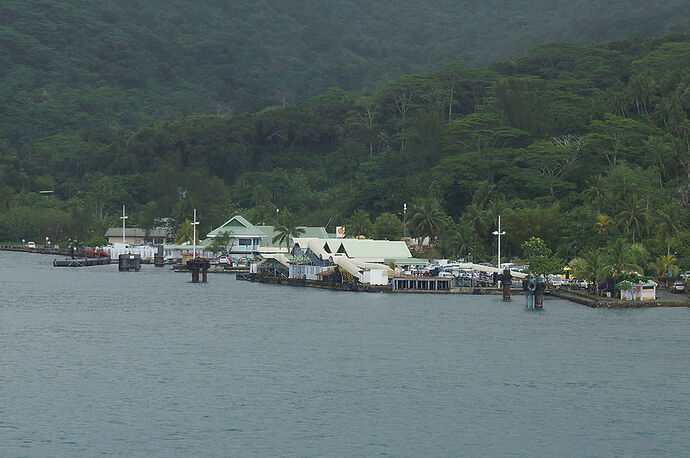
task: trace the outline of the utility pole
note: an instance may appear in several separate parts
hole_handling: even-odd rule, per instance
[[[493,232],[493,235],[497,235],[498,237],[498,241],[497,262],[497,267],[500,271],[500,265],[501,235],[505,235],[505,231],[501,232],[501,218],[499,214],[498,219],[498,230]]]
[[[192,224],[193,226],[193,258],[196,258],[196,227],[199,223],[197,220],[196,209],[194,209],[193,220]]]
[[[126,243],[125,224],[126,219],[128,219],[128,216],[126,216],[125,209],[125,205],[123,205],[122,210],[123,211],[122,215],[123,216],[119,218],[122,220],[122,243],[124,244]]]
[[[406,217],[407,205],[408,204],[404,203],[403,214],[403,239],[407,237],[406,230]]]

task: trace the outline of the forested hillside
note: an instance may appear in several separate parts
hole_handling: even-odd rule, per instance
[[[334,86],[350,91],[377,90],[386,82],[409,73],[428,73],[454,62],[464,62],[469,69],[485,65],[492,59],[521,55],[532,45],[546,41],[584,42],[601,41],[632,35],[657,36],[689,29],[690,5],[687,1],[607,0],[414,0],[378,2],[367,0],[310,0],[295,2],[272,0],[172,0],[166,1],[130,0],[104,1],[88,0],[3,0],[0,4],[0,134],[17,147],[51,135],[101,128],[138,127],[162,120],[173,120],[189,114],[229,114],[256,111],[271,106],[295,105]]]
[[[378,91],[364,95],[334,89],[303,104],[233,116],[195,115],[130,130],[116,125],[45,137],[30,145],[0,144],[0,240],[78,237],[82,241],[117,223],[122,203],[130,208],[130,224],[152,227],[158,218],[172,217],[177,226],[199,208],[203,233],[238,210],[255,223],[274,221],[277,211],[294,213],[301,223],[333,226],[344,223],[351,233],[399,238],[403,203],[410,204],[410,228],[435,240],[435,254],[447,256],[473,253],[475,259],[490,259],[494,252],[493,231],[498,214],[503,215],[507,256],[527,255],[525,241],[538,236],[554,254],[566,260],[594,248],[614,246],[620,238],[635,247],[636,262],[649,270],[654,259],[675,252],[682,266],[690,267],[690,36],[676,35],[660,39],[629,39],[590,46],[552,43],[534,47],[526,55],[473,70],[457,63],[429,75],[407,76],[388,82]],[[54,197],[40,196],[37,191],[55,189]],[[417,224],[424,218],[434,222],[426,226]]]

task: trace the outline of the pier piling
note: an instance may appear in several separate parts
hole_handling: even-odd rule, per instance
[[[509,269],[504,269],[502,276],[502,290],[504,299],[510,299],[511,295],[510,291],[512,284],[512,277]]]
[[[210,264],[209,260],[202,258],[195,258],[186,262],[187,269],[191,271],[192,275],[192,283],[199,283],[199,274],[201,273],[202,282],[207,282],[207,275]]]
[[[120,254],[118,258],[118,271],[139,271],[141,267],[141,256],[138,254]]]
[[[158,245],[158,250],[156,254],[154,256],[154,266],[159,267],[163,267],[165,264],[165,260],[164,256],[163,245]]]

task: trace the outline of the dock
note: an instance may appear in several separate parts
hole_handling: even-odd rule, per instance
[[[480,295],[499,295],[503,294],[502,288],[496,287],[449,287],[448,277],[439,279],[445,281],[444,288],[434,289],[434,286],[442,286],[429,283],[409,283],[396,289],[389,285],[372,285],[364,283],[347,281],[340,283],[327,281],[292,278],[254,273],[237,273],[236,280],[301,287],[308,287],[341,291],[349,291],[404,294],[443,294]],[[516,296],[522,294],[522,288],[510,288]]]
[[[25,245],[0,245],[0,251],[7,251],[22,252],[42,254],[61,255],[68,256],[73,254],[81,258],[85,256],[85,249],[75,249],[73,253],[70,247],[60,247],[56,248],[53,246],[36,246],[36,248],[31,248]]]
[[[643,301],[629,300],[621,300],[610,298],[599,297],[574,290],[570,290],[561,288],[556,288],[547,290],[547,294],[556,297],[560,298],[584,305],[593,308],[639,308],[662,307],[690,307],[690,301],[676,300],[647,300]]]
[[[102,258],[79,258],[73,259],[57,260],[57,259],[53,261],[53,266],[58,267],[85,267],[99,265],[106,265],[110,264],[111,260],[107,256]]]

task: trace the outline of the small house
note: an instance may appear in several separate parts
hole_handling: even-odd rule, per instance
[[[648,282],[632,284],[630,288],[620,291],[620,298],[623,300],[650,301],[656,300],[656,291],[657,283],[650,280]]]

